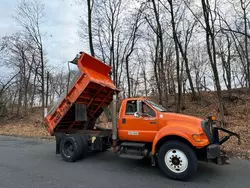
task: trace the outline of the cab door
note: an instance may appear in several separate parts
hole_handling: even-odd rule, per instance
[[[158,124],[157,111],[156,111],[143,101],[138,101],[142,104],[141,105],[137,105],[139,104],[137,100],[129,100],[126,102],[126,106],[125,108],[122,112],[119,122],[119,130],[118,128],[119,139],[122,140],[134,141],[143,142],[152,142],[158,130]],[[144,112],[147,108],[148,112]]]

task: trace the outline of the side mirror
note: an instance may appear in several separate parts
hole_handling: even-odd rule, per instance
[[[139,114],[141,114],[142,110],[142,104],[141,100],[137,100],[137,109],[136,109]]]
[[[139,112],[135,112],[134,115],[137,119],[138,118],[141,116]]]
[[[138,118],[140,117],[142,113],[141,112],[142,106],[141,108],[142,103],[141,100],[137,100],[136,103],[137,101],[137,109],[135,110],[137,110],[134,114],[135,117]]]

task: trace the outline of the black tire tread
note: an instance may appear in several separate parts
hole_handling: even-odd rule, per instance
[[[60,151],[61,157],[62,157],[64,161],[71,162],[73,162],[79,159],[80,158],[83,151],[82,142],[80,135],[74,134],[70,134],[72,135],[65,135],[63,139],[61,140],[60,145]],[[74,150],[73,154],[69,157],[66,156],[63,150],[64,150],[64,146],[65,142],[66,142],[69,141],[73,143],[75,149]]]
[[[79,135],[82,143],[82,151],[80,155],[80,158],[83,158],[88,151],[88,136],[86,135]]]
[[[158,164],[159,168],[163,171],[166,176],[172,179],[179,180],[186,180],[192,177],[196,174],[198,167],[198,162],[197,157],[194,151],[190,146],[185,143],[181,141],[175,140],[171,141],[168,141],[164,144],[161,147],[158,154],[159,154],[158,159]],[[173,148],[181,150],[183,152],[184,152],[188,159],[188,167],[185,172],[179,173],[175,173],[168,169],[165,163],[165,155],[168,150]]]

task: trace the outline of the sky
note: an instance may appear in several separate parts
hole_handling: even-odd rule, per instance
[[[44,42],[46,57],[50,65],[54,67],[60,67],[64,61],[63,66],[65,66],[65,62],[73,59],[79,51],[84,51],[88,52],[88,46],[81,41],[77,32],[79,28],[79,18],[86,16],[86,10],[84,5],[80,5],[76,3],[76,0],[40,0],[44,3],[45,7],[44,14],[45,12],[44,22],[41,26],[42,31],[45,33]],[[0,0],[0,37],[13,34],[18,31],[20,31],[20,27],[12,17],[14,13],[15,7],[17,0]]]

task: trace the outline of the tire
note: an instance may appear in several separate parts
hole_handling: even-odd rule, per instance
[[[77,135],[73,134],[71,135],[67,135],[61,140],[60,145],[60,153],[63,160],[69,162],[73,162],[77,160],[81,157],[81,155],[83,152],[83,146],[82,141],[80,135]]]
[[[167,141],[166,143],[162,145],[159,151],[158,160],[157,159],[159,168],[163,171],[165,175],[169,178],[177,180],[185,180],[190,178],[196,174],[198,167],[198,162],[197,157],[193,149],[188,145],[180,141]]]
[[[80,135],[80,137],[82,145],[82,153],[80,155],[80,159],[84,157],[88,151],[88,136],[86,135]]]

